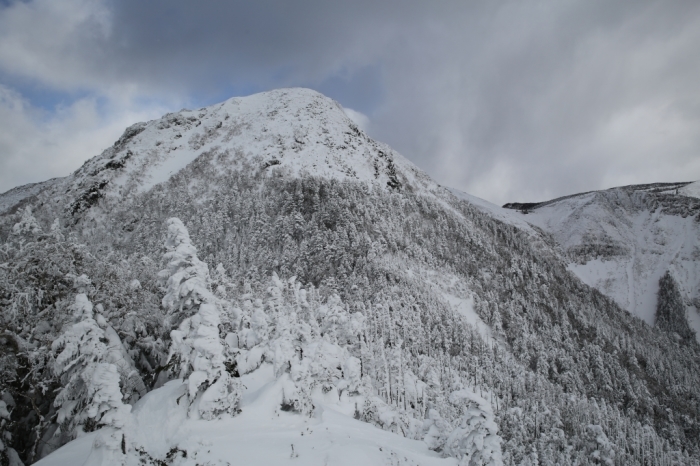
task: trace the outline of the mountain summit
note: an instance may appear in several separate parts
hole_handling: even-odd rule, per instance
[[[340,104],[312,90],[294,88],[276,90],[244,97],[232,98],[222,103],[199,109],[170,113],[159,119],[130,126],[114,144],[100,155],[89,160],[77,172],[58,183],[53,192],[65,191],[72,216],[85,211],[102,198],[123,201],[166,181],[200,157],[207,157],[221,170],[267,171],[278,176],[314,176],[329,179],[360,181],[395,189],[408,185],[434,183],[411,163],[387,146],[372,140],[347,116]]]

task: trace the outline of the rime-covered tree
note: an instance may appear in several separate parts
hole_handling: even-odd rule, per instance
[[[166,268],[159,273],[159,277],[164,283],[166,287],[166,293],[162,300],[162,304],[168,313],[169,324],[175,328],[181,321],[197,312],[199,305],[205,302],[214,302],[215,298],[209,289],[210,276],[208,266],[197,257],[197,251],[191,240],[187,229],[179,218],[169,218],[167,222],[167,235],[165,246],[167,251],[165,254]]]
[[[132,364],[124,359],[123,349],[116,334],[107,335],[105,330],[107,324],[103,317],[93,313],[93,305],[84,293],[78,293],[75,298],[73,309],[74,324],[52,344],[52,351],[55,356],[54,371],[62,383],[62,388],[54,401],[57,411],[57,422],[60,427],[56,434],[63,434],[74,438],[82,433],[105,427],[110,430],[102,437],[100,448],[104,447],[111,452],[105,455],[118,454],[124,434],[122,431],[129,421],[130,406],[123,402],[125,395],[122,391],[123,387],[129,390],[126,394],[127,399],[139,388],[143,389],[142,383],[130,383],[135,372]],[[78,282],[85,285],[86,281],[84,276]]]
[[[588,456],[588,460],[592,464],[598,464],[608,466],[613,466],[615,463],[615,456],[614,445],[610,441],[600,425],[591,425],[586,425],[585,436],[586,445]]]
[[[42,230],[37,220],[32,213],[31,206],[27,206],[22,212],[21,220],[13,226],[12,231],[12,235],[35,235],[40,234]]]
[[[12,436],[11,426],[12,422],[11,416],[12,406],[6,400],[11,401],[13,405],[14,400],[9,395],[3,392],[0,398],[0,464],[11,466],[20,466],[22,463],[16,450],[11,446]]]
[[[168,267],[159,274],[167,282],[167,292],[162,304],[174,314],[189,314],[171,334],[170,362],[175,366],[177,376],[186,380],[188,397],[191,403],[190,416],[213,419],[225,414],[234,415],[237,411],[241,389],[239,381],[229,374],[225,365],[224,342],[220,335],[222,302],[208,288],[209,273],[208,266],[199,260],[186,228],[178,218],[172,218],[167,221],[168,229],[166,247],[168,251],[165,255]]]
[[[498,430],[493,414],[479,407],[477,403],[472,402],[465,408],[462,416],[454,430],[450,433],[445,441],[444,452],[459,459],[460,465],[479,466],[494,466],[502,464],[501,439],[497,434]]]

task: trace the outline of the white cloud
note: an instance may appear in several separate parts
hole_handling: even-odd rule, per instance
[[[137,105],[110,105],[104,113],[100,111],[95,99],[87,98],[77,100],[69,106],[60,108],[53,114],[34,107],[15,92],[0,85],[0,155],[0,193],[22,184],[43,181],[53,177],[66,176],[76,169],[87,159],[100,153],[117,139],[127,126],[135,122],[155,118],[165,112],[164,108],[157,106],[141,107]]]
[[[566,194],[627,184],[660,181],[682,181],[700,177],[700,96],[697,85],[700,74],[700,8],[687,5],[670,8],[650,1],[632,5],[579,2],[556,3],[539,10],[534,2],[502,2],[489,15],[466,18],[463,28],[448,27],[446,21],[437,32],[427,27],[409,37],[388,55],[383,67],[387,83],[386,101],[373,117],[373,132],[400,150],[439,181],[499,204],[509,201],[538,201]]]
[[[68,90],[84,87],[103,86],[100,80],[104,75],[104,60],[93,60],[101,54],[101,46],[109,39],[112,25],[110,12],[102,0],[63,0],[59,2],[48,0],[35,0],[28,2],[14,2],[0,10],[0,68],[9,73],[31,79],[54,88]]]
[[[364,114],[358,111],[349,108],[343,107],[345,114],[361,129],[366,132],[368,130],[370,123],[370,119]]]

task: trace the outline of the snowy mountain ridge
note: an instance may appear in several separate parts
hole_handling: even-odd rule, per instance
[[[550,234],[570,259],[569,269],[585,282],[611,297],[622,307],[651,325],[655,324],[659,279],[669,270],[679,284],[687,309],[687,319],[700,339],[700,201],[697,188],[700,182],[678,183],[663,183],[621,187],[573,195],[541,203],[516,203],[504,205],[521,220],[536,226]]]

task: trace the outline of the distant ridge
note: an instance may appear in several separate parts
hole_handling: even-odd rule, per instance
[[[607,191],[620,189],[630,191],[662,192],[674,189],[679,189],[693,183],[691,180],[686,182],[664,183],[655,183],[623,186],[610,188],[601,191]],[[560,197],[548,201],[538,202],[515,202],[507,203],[502,206],[504,208],[522,211],[526,213],[537,208],[549,205],[565,200],[597,192],[598,191],[590,191],[573,194]]]

